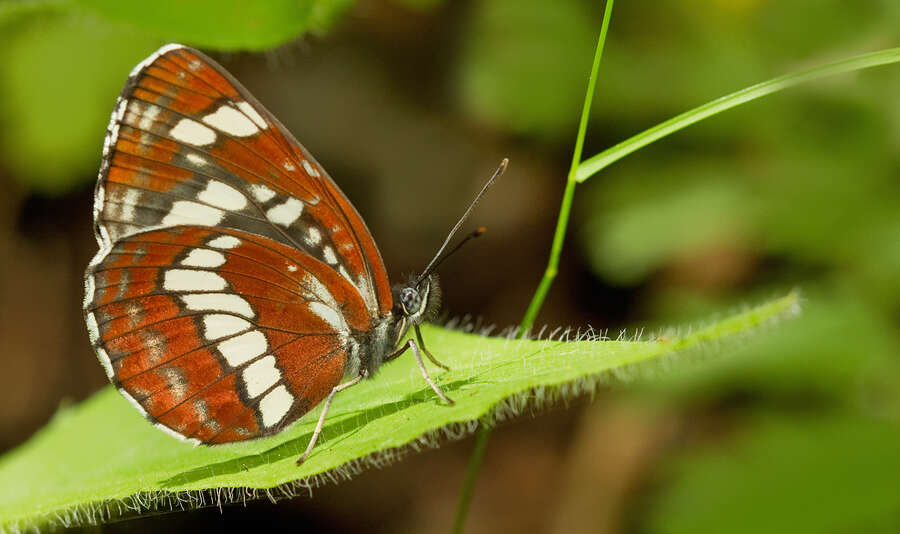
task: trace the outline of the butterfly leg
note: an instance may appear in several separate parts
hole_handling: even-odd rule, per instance
[[[297,465],[301,465],[307,458],[310,454],[322,430],[327,412],[334,397],[337,393],[358,383],[362,380],[363,375],[361,374],[351,380],[338,385],[333,388],[326,400],[312,436],[304,453],[297,461]]]
[[[391,353],[384,358],[383,363],[386,363],[395,359],[404,353],[409,349],[409,344],[404,343],[402,346]]]
[[[414,340],[410,339],[407,343],[407,346],[412,349],[423,377],[435,393],[444,401],[451,405],[455,404],[455,402],[444,394],[442,390],[435,384],[428,374],[420,354],[419,349]]]
[[[449,367],[448,367],[437,360],[426,347],[418,325],[415,325],[415,330],[419,346],[429,359],[433,363],[437,366],[445,370],[449,370]]]

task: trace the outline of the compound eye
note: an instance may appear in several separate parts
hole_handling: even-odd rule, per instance
[[[404,310],[407,314],[412,314],[417,312],[421,305],[421,298],[417,290],[413,288],[407,287],[400,290],[399,298]]]

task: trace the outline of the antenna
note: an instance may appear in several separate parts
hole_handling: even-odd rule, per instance
[[[458,250],[466,243],[472,239],[479,237],[484,234],[487,230],[485,226],[481,226],[469,234],[460,242],[448,252],[443,255],[431,268],[432,272],[438,268],[442,263]]]
[[[506,170],[508,163],[508,158],[504,158],[498,167],[490,178],[485,184],[462,216],[451,230],[436,254],[416,280],[415,284],[416,286],[429,275],[440,262],[439,259],[453,237],[470,214],[476,205],[493,184]],[[484,228],[481,227],[471,234],[449,253],[444,258],[450,255],[471,238],[477,237],[483,233]]]

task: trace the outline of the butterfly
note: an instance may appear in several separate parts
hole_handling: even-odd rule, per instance
[[[85,272],[84,315],[91,343],[109,379],[129,402],[159,429],[182,440],[210,445],[259,438],[280,432],[324,400],[322,412],[300,463],[309,456],[321,432],[329,406],[337,393],[375,375],[379,367],[411,349],[425,381],[446,404],[454,404],[430,377],[421,356],[422,351],[435,365],[447,369],[426,348],[418,325],[437,316],[442,295],[434,267],[483,229],[476,230],[447,254],[441,255],[478,200],[506,167],[506,159],[494,173],[421,274],[391,287],[382,257],[363,219],[332,179],[299,142],[221,66],[195,49],[170,43],[134,67],[115,106],[106,135],[94,202],[94,229],[99,249]],[[404,340],[411,327],[417,338]]]

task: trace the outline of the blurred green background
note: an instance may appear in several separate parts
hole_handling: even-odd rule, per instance
[[[900,132],[900,68],[892,66],[830,78],[729,111],[633,154],[579,187],[561,271],[538,323],[608,329],[654,328],[709,317],[799,286],[805,295],[805,313],[714,362],[683,366],[632,388],[500,427],[489,448],[466,531],[707,533],[711,532],[899,532],[900,522]],[[450,315],[470,314],[502,326],[517,323],[543,271],[604,3],[585,0],[332,0],[119,2],[112,0],[0,1],[0,448],[10,450],[45,423],[61,403],[82,400],[106,382],[87,341],[80,315],[81,273],[96,248],[90,232],[91,194],[109,113],[131,67],[161,44],[174,40],[204,49],[230,69],[323,163],[362,212],[380,245],[392,277],[421,268],[480,183],[504,155],[511,159],[510,170],[472,219],[491,231],[442,269]],[[843,57],[900,45],[900,3],[893,0],[656,0],[616,3],[588,131],[587,156],[677,113],[758,81]],[[279,505],[263,503],[150,518],[111,526],[111,530],[286,527],[309,531],[444,532],[449,530],[472,440],[461,441]]]

